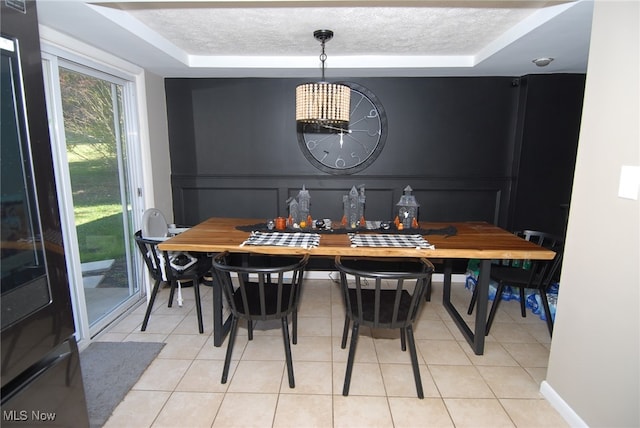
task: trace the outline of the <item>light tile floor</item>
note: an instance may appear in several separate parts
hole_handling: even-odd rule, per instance
[[[398,332],[361,330],[349,397],[341,396],[347,353],[340,345],[344,314],[338,285],[330,280],[309,279],[305,281],[299,316],[298,344],[292,346],[296,388],[291,390],[288,385],[280,324],[256,327],[253,341],[248,342],[246,328],[239,330],[227,385],[219,383],[227,344],[217,348],[212,343],[212,288],[200,285],[206,333],[198,335],[192,288],[184,288],[185,306],[167,308],[168,290],[164,288],[159,295],[146,332],[140,332],[145,306],[140,307],[100,336],[100,341],[142,341],[165,342],[165,347],[114,411],[105,427],[423,427],[562,427],[568,425],[539,392],[540,381],[545,380],[550,341],[545,323],[529,311],[527,318],[521,318],[517,301],[502,302],[482,357],[474,354],[441,304],[442,284],[435,282],[432,300],[426,304],[414,328],[425,398],[417,399],[408,352],[401,352]],[[466,310],[471,294],[462,284],[454,284],[452,298],[460,313],[469,321]]]

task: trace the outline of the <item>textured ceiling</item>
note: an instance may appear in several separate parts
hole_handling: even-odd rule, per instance
[[[320,51],[320,44],[313,38],[311,29],[332,29],[336,36],[327,46],[327,52],[332,55],[470,55],[476,52],[535,11],[531,9],[462,8],[452,9],[427,7],[329,8],[185,8],[177,7],[173,9],[143,8],[127,10],[133,16],[190,54],[201,55],[308,55]]]
[[[182,2],[145,1],[105,1],[98,3],[83,1],[38,1],[40,23],[45,27],[44,36],[51,29],[107,51],[163,76],[309,76],[318,74],[320,43],[313,38],[313,30],[332,29],[336,35],[326,46],[328,75],[410,76],[431,75],[520,75],[539,72],[586,72],[592,5],[589,1],[365,1],[361,0],[343,1],[204,1]],[[541,56],[555,57],[554,62],[545,69],[538,68],[530,61]]]

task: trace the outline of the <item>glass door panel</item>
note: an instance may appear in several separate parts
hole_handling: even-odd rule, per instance
[[[126,141],[124,141],[123,87],[115,83],[60,66],[59,76],[66,145],[66,151],[73,203],[77,241],[81,265],[83,286],[89,325],[93,325],[138,292],[137,282],[133,280],[130,258],[132,248],[129,221],[131,204],[126,168],[127,162]]]

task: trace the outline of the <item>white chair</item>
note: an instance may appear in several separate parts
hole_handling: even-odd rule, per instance
[[[159,209],[151,208],[144,211],[142,219],[142,236],[147,239],[165,240],[169,236],[168,229],[168,225],[165,217]]]

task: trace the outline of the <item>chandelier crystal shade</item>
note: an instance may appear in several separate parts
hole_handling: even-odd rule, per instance
[[[349,119],[350,97],[350,88],[344,85],[327,83],[327,82],[300,84],[296,89],[296,122],[321,124],[324,123],[339,127],[344,125],[348,125]]]
[[[350,113],[350,89],[347,85],[329,83],[324,80],[324,64],[326,59],[326,55],[324,51],[325,42],[331,39],[333,35],[332,30],[315,30],[314,37],[322,43],[322,51],[320,58],[322,65],[322,81],[314,83],[308,83],[297,86],[296,91],[296,121],[301,124],[312,124],[330,128],[348,129]]]

